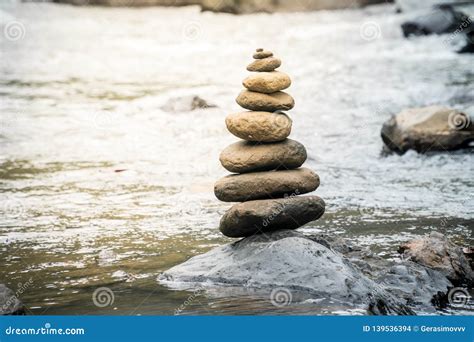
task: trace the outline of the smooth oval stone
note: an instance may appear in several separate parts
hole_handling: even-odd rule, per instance
[[[319,196],[294,196],[281,199],[261,200],[252,201],[236,204],[229,209],[221,219],[219,229],[225,236],[232,237],[244,237],[256,234],[282,229],[295,229],[300,227],[309,222],[316,220],[322,216],[325,210],[325,203]]]
[[[257,49],[257,51],[253,54],[253,58],[256,59],[261,59],[273,56],[273,53],[270,51],[265,50],[261,49]]]
[[[272,71],[276,69],[281,66],[281,60],[277,58],[273,57],[266,57],[268,58],[258,59],[254,61],[247,66],[247,70],[253,72],[267,72]]]
[[[243,108],[255,111],[268,111],[272,112],[277,111],[282,111],[289,110],[293,108],[295,103],[293,98],[288,94],[284,92],[280,91],[270,94],[266,94],[247,90],[243,90],[237,97],[236,102]]]
[[[271,198],[272,199],[286,196],[304,194],[316,190],[320,183],[318,175],[312,170],[305,168],[301,168],[293,170],[284,170],[261,172],[257,172],[235,175],[230,175],[222,178],[215,183],[214,192],[218,199],[225,202],[241,202],[250,200]]]
[[[283,72],[277,71],[273,71],[269,72],[261,72],[253,74],[244,79],[242,83],[244,87],[252,91],[269,94],[288,88],[291,84],[291,80],[289,76]]]
[[[294,140],[288,139],[281,142],[256,144],[251,142],[241,141],[230,145],[222,151],[219,158],[221,163],[224,168],[231,172],[240,173],[259,171],[265,171],[277,169],[294,169],[300,167],[305,161],[307,157],[307,153],[305,147],[300,143]]]
[[[284,140],[291,133],[292,121],[286,114],[282,113],[261,112],[255,111],[250,111],[248,112],[244,112],[231,114],[226,117],[226,125],[228,130],[234,135],[244,140],[256,142],[275,142]]]

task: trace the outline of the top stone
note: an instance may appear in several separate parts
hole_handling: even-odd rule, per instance
[[[260,48],[259,49],[258,48],[254,54],[253,53],[253,58],[256,59],[261,59],[271,57],[273,56],[273,53],[270,51],[264,50]]]

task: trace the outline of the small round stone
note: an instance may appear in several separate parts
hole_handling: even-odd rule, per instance
[[[291,139],[287,139],[281,142],[257,144],[252,142],[240,141],[230,145],[222,151],[219,158],[221,163],[224,168],[231,172],[238,173],[242,173],[260,171],[265,171],[279,169],[294,169],[300,167],[305,161],[307,157],[307,153],[305,147],[300,143]]]
[[[319,196],[291,196],[286,198],[266,200],[257,200],[236,204],[229,209],[221,219],[219,229],[225,236],[232,237],[245,237],[250,235],[283,229],[295,229],[300,227],[309,222],[316,220],[322,216],[325,210],[325,203]]]
[[[276,198],[307,193],[316,190],[320,183],[319,176],[312,170],[305,168],[300,168],[293,170],[284,170],[261,172],[257,172],[235,175],[230,175],[222,178],[215,183],[214,190],[215,196],[220,200],[226,202],[240,202],[258,199]]]
[[[282,141],[290,135],[292,125],[292,121],[285,113],[277,113],[253,111],[244,112],[231,114],[226,117],[226,125],[229,131],[237,137],[248,141],[259,142],[273,142]]]
[[[237,97],[236,102],[243,108],[255,111],[268,111],[272,112],[289,110],[293,108],[295,103],[293,98],[288,94],[284,92],[280,91],[271,94],[267,94],[255,92],[247,90],[243,90]]]
[[[291,81],[290,77],[286,74],[282,72],[276,71],[272,71],[270,72],[261,72],[253,74],[244,79],[242,83],[244,87],[252,91],[269,94],[286,89],[291,85]]]
[[[247,66],[247,70],[253,72],[269,72],[274,70],[281,66],[281,60],[277,58],[273,57],[267,57],[269,58],[258,59],[254,61]]]
[[[253,54],[253,58],[256,59],[261,59],[273,56],[273,53],[269,51],[263,50],[259,51],[258,51]]]

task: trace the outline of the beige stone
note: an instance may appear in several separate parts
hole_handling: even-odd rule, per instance
[[[270,94],[287,88],[291,85],[291,81],[290,77],[286,74],[282,72],[278,71],[273,71],[269,72],[263,72],[255,73],[247,77],[242,83],[244,87],[252,91],[262,93]]]
[[[268,58],[258,59],[254,61],[247,66],[247,70],[253,72],[269,72],[274,70],[281,66],[281,60],[277,58],[273,57],[266,57]]]
[[[267,94],[255,92],[247,90],[243,90],[237,97],[236,102],[242,107],[250,110],[259,111],[268,111],[272,112],[277,111],[282,111],[289,110],[293,108],[295,104],[294,99],[288,94],[284,92],[280,91],[271,94]]]
[[[273,53],[269,51],[261,49],[257,49],[257,51],[253,54],[253,58],[256,59],[261,59],[274,56],[273,55]]]
[[[214,187],[214,193],[219,200],[227,202],[239,202],[259,199],[276,198],[293,195],[295,196],[313,191],[319,186],[319,176],[312,170],[305,168],[300,168],[293,170],[284,170],[261,172],[255,172],[243,174],[226,176],[217,181]]]
[[[284,140],[291,133],[292,121],[286,114],[282,113],[261,112],[255,111],[246,111],[248,112],[243,112],[231,114],[226,117],[226,125],[229,131],[236,136],[247,141],[260,142],[275,142]]]
[[[300,143],[294,140],[288,139],[281,142],[271,143],[256,143],[241,141],[230,145],[221,152],[220,157],[220,161],[224,168],[231,172],[242,173],[260,171],[265,171],[278,169],[292,169],[300,167],[305,161],[307,157],[307,153],[305,147]]]

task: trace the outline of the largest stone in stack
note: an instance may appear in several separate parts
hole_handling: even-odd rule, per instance
[[[294,99],[288,94],[282,91],[291,85],[291,80],[287,74],[275,70],[281,65],[281,61],[268,51],[258,49],[253,56],[255,61],[248,65],[247,70],[255,73],[247,77],[243,82],[245,89],[238,96],[236,100],[239,105],[249,111],[232,114],[226,118],[226,124],[229,131],[243,140],[228,146],[220,155],[221,164],[230,172],[237,173],[225,177],[216,182],[214,191],[217,198],[226,202],[242,202],[231,207],[223,216],[220,223],[220,231],[225,235],[231,237],[244,237],[259,233],[281,229],[295,229],[309,222],[317,219],[324,213],[325,205],[323,200],[316,196],[297,196],[315,190],[320,184],[318,175],[310,169],[300,167],[305,161],[307,157],[305,148],[301,143],[287,138],[291,132],[292,120],[283,112],[294,108]]]

